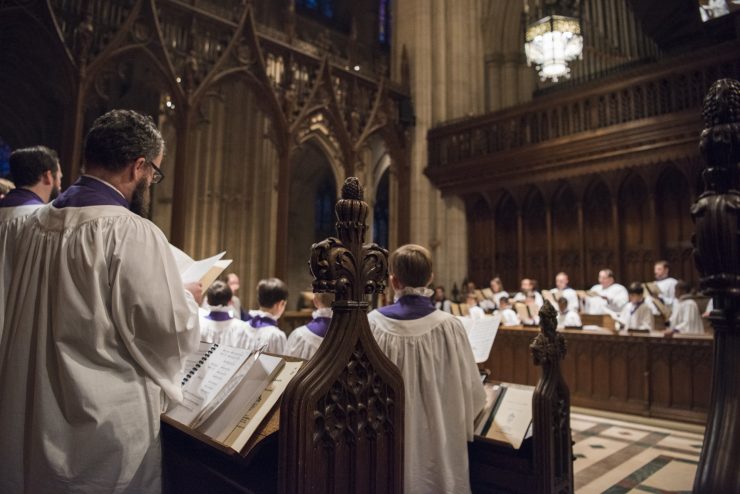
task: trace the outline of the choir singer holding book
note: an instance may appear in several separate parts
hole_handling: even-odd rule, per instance
[[[179,374],[187,355],[197,348],[199,339],[198,306],[201,290],[199,283],[184,287],[167,239],[159,228],[145,218],[151,184],[160,182],[164,142],[153,121],[131,110],[114,110],[96,119],[86,138],[84,152],[86,173],[50,205],[42,207],[25,223],[16,257],[17,265],[10,287],[0,363],[0,493],[156,493],[161,491],[160,415],[169,402],[182,400]]]

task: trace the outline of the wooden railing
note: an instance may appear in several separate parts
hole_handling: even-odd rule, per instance
[[[666,60],[655,65],[639,67],[625,74],[542,96],[527,104],[466,120],[446,124],[428,131],[429,167],[441,167],[479,160],[491,155],[627,123],[693,109],[699,110],[707,89],[717,78],[737,76],[740,72],[740,49],[736,42],[726,46],[714,47],[712,51],[694,54],[690,59]]]

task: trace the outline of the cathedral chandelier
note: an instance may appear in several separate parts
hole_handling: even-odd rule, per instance
[[[583,49],[583,40],[579,18],[575,15],[578,11],[579,1],[545,1],[543,6],[537,1],[535,22],[529,22],[528,5],[525,1],[525,17],[527,21],[525,36],[525,49],[528,65],[535,65],[542,81],[550,79],[554,82],[563,77],[568,78],[570,74],[569,62],[581,58]]]

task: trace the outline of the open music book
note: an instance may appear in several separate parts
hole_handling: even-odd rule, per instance
[[[174,406],[163,415],[187,427],[195,430],[226,446],[239,451],[278,399],[288,382],[296,373],[302,362],[286,362],[280,357],[222,345],[202,342],[198,351],[186,363],[185,375],[182,381],[183,389],[183,402]]]
[[[495,441],[507,444],[515,449],[519,449],[526,438],[531,433],[532,415],[532,403],[534,387],[506,384],[495,385],[485,384],[487,399],[484,409],[475,420],[475,434]]]

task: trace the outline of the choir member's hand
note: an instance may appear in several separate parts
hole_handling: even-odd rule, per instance
[[[673,329],[667,328],[669,329],[664,330],[664,336],[669,338],[673,336],[675,332]]]
[[[192,282],[184,285],[185,289],[190,292],[193,296],[197,304],[200,306],[202,302],[202,294],[203,296],[202,284],[199,282]]]

